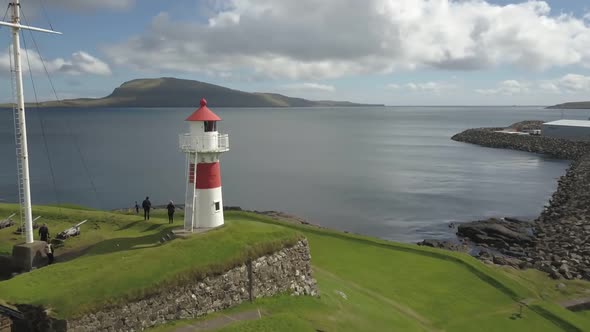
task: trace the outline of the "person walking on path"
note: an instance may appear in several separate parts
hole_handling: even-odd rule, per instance
[[[135,201],[135,206],[136,214],[139,214],[139,209],[140,207],[137,201]]]
[[[144,211],[144,220],[149,220],[150,218],[150,210],[152,206],[148,196],[146,199],[142,202],[142,206]]]
[[[173,218],[175,210],[175,204],[174,206],[172,199],[167,206],[167,208],[166,206],[168,212],[169,224],[172,224],[173,222]]]
[[[48,242],[49,232],[46,222],[39,228],[39,231],[40,241],[43,241]]]

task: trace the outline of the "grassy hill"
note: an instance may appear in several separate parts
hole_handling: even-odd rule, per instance
[[[547,109],[590,109],[590,101],[586,101],[584,102],[569,102],[555,105],[547,107]]]
[[[0,283],[0,298],[5,302],[39,304],[51,309],[55,316],[62,318],[79,315],[109,303],[119,303],[128,299],[139,299],[157,288],[172,287],[186,280],[213,273],[221,272],[245,262],[248,258],[257,257],[280,249],[299,240],[301,236],[296,231],[273,225],[258,223],[254,224],[240,218],[228,217],[227,225],[204,234],[159,245],[158,239],[173,228],[161,218],[145,221],[137,215],[127,215],[96,211],[88,211],[83,216],[89,219],[89,227],[82,227],[82,236],[66,241],[69,247],[57,249],[56,254],[83,254],[69,262],[48,266]],[[76,219],[82,211],[51,207],[41,207],[34,210],[34,214],[42,214],[51,231],[62,230],[61,218]],[[10,231],[2,229],[0,233],[1,242],[11,244],[17,241]],[[7,212],[17,207],[8,205]],[[5,212],[5,206],[1,205],[0,213]],[[163,215],[163,210],[156,214]]]
[[[559,300],[585,295],[590,289],[590,283],[582,281],[553,281],[537,270],[519,271],[504,267],[488,266],[465,254],[390,242],[372,238],[274,220],[263,216],[241,212],[226,212],[227,225],[223,229],[202,237],[194,243],[174,240],[154,251],[150,237],[167,228],[167,222],[158,216],[148,223],[133,215],[116,213],[37,207],[37,211],[46,214],[50,224],[63,217],[76,219],[85,214],[100,228],[83,229],[82,238],[75,240],[89,244],[84,238],[107,237],[97,241],[87,254],[72,261],[58,264],[0,283],[0,301],[26,301],[51,305],[59,315],[68,316],[105,300],[99,291],[90,287],[74,297],[64,285],[70,281],[79,286],[89,285],[91,278],[105,278],[109,291],[106,297],[115,300],[128,293],[140,282],[141,290],[166,278],[173,278],[188,266],[207,266],[198,261],[176,261],[172,272],[166,272],[172,264],[158,260],[163,266],[149,268],[168,274],[155,280],[152,273],[140,273],[145,278],[132,281],[125,270],[132,269],[136,261],[145,263],[151,256],[168,255],[165,259],[176,259],[174,254],[188,249],[195,253],[207,246],[239,248],[242,238],[289,241],[303,234],[310,242],[314,274],[322,296],[316,298],[283,296],[263,299],[203,318],[209,320],[227,313],[256,309],[260,312],[262,319],[232,323],[224,327],[222,331],[519,331],[590,331],[590,314],[574,314],[556,304]],[[183,321],[153,329],[152,332],[174,331],[196,321]],[[100,269],[89,272],[86,268],[103,264],[108,260],[112,266],[103,274]],[[11,212],[14,206],[0,204],[0,214]],[[115,273],[117,267],[123,268],[121,257],[132,257],[131,261],[125,260],[125,268]],[[5,230],[0,230],[0,244],[8,238]],[[220,264],[232,256],[215,256]],[[519,316],[521,302],[526,305]],[[207,242],[200,249],[197,242]],[[58,290],[44,290],[48,285]],[[562,282],[566,287],[555,287]]]
[[[138,79],[126,82],[116,89],[108,96],[101,98],[85,98],[43,102],[38,105],[42,107],[74,107],[78,108],[91,107],[196,107],[203,96],[207,99],[210,105],[217,107],[308,107],[331,106],[362,106],[364,105],[347,102],[329,101],[315,101],[299,98],[295,98],[273,93],[251,93],[232,89],[199,81],[171,78],[157,78],[155,79]]]

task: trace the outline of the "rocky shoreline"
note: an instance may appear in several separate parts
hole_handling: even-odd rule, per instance
[[[502,220],[496,219],[466,223],[459,226],[457,235],[482,248],[476,256],[485,262],[524,268],[535,268],[548,273],[554,278],[579,279],[590,279],[590,143],[551,138],[540,136],[510,134],[499,132],[505,128],[479,128],[467,130],[452,137],[456,141],[476,144],[487,147],[510,149],[544,154],[557,158],[573,161],[565,175],[559,179],[556,191],[540,216],[533,221],[527,222],[506,218]]]

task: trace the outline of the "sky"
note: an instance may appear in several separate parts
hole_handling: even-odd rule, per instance
[[[60,99],[82,97],[103,97],[124,82],[137,78],[174,77],[198,80],[250,92],[272,92],[311,99],[344,100],[392,105],[546,105],[569,101],[590,100],[590,0],[521,1],[513,0],[250,0],[181,0],[167,1],[145,0],[22,0],[23,24],[59,30],[63,35],[24,32],[25,54],[26,100],[34,100],[32,76],[38,100],[55,100],[42,60]],[[9,48],[10,30],[2,27],[0,33],[0,101],[11,101]],[[5,9],[9,0],[0,0]],[[195,96],[196,107],[201,96]]]

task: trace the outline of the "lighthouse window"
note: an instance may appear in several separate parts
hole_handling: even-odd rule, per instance
[[[217,130],[216,125],[216,121],[206,121],[204,122],[205,132],[213,132]]]
[[[216,211],[220,211],[221,208],[220,203],[221,202],[217,201],[215,202],[214,203],[215,211],[218,212]]]

